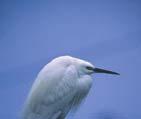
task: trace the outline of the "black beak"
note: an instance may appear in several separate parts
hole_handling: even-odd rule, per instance
[[[93,72],[100,73],[105,73],[109,74],[120,75],[119,73],[108,70],[97,68],[92,69],[95,71]]]

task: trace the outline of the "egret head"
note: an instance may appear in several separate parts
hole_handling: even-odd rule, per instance
[[[88,62],[83,60],[78,59],[76,60],[77,66],[79,73],[84,74],[88,74],[89,75],[95,73],[103,73],[110,74],[119,75],[119,73],[108,70],[103,69],[99,68],[97,68],[92,64]]]
[[[81,60],[77,60],[77,69],[80,74],[88,74],[89,75],[94,73],[94,70],[93,69],[95,68],[94,65],[91,64],[91,63]]]

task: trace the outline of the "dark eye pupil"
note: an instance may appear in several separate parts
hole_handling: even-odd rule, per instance
[[[86,69],[91,70],[93,70],[93,67],[91,67],[87,66]]]

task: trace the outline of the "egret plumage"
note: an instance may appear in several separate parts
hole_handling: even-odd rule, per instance
[[[82,101],[87,95],[92,85],[93,80],[91,75],[94,73],[103,73],[114,74],[119,75],[119,74],[115,72],[97,68],[92,64],[86,61],[76,58],[69,56],[62,56],[54,59],[46,65],[45,66],[39,73],[31,89],[25,104],[23,116],[23,119],[64,119],[71,110],[75,109],[80,105]]]

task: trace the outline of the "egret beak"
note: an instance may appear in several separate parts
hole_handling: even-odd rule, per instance
[[[108,70],[97,68],[92,69],[95,71],[93,72],[100,73],[105,73],[109,74],[120,75],[119,73]]]

